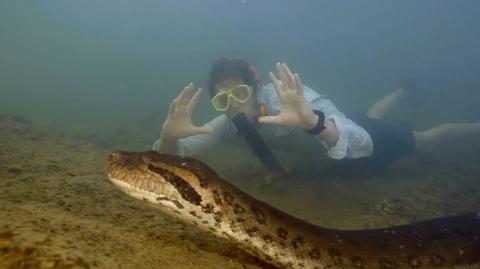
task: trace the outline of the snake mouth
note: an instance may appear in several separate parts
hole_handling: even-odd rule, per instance
[[[202,200],[202,195],[199,191],[206,186],[205,182],[201,181],[198,176],[186,168],[196,165],[187,159],[177,156],[166,155],[155,152],[138,153],[134,152],[117,151],[108,155],[108,174],[111,181],[129,195],[157,204],[172,205],[177,208],[181,208],[180,204],[187,203],[193,206],[201,206]]]
[[[213,212],[214,207],[206,194],[206,187],[207,183],[199,179],[200,174],[196,174],[192,172],[198,164],[190,159],[177,156],[166,155],[155,152],[140,153],[119,151],[108,154],[108,174],[110,181],[122,191],[132,197],[142,200],[160,208],[163,212],[173,216],[179,217],[189,223],[207,225],[206,223],[215,223]]]
[[[108,155],[107,166],[107,170],[110,181],[121,188],[124,191],[134,196],[133,193],[141,192],[148,197],[158,196],[158,194],[164,193],[167,182],[163,176],[157,173],[151,172],[151,161],[148,155],[131,152],[121,151],[113,152]]]

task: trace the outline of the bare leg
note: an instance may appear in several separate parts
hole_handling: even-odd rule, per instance
[[[401,88],[384,97],[373,105],[370,108],[367,114],[369,117],[374,118],[381,119],[401,101],[407,96],[407,91],[402,88]]]
[[[433,128],[426,131],[418,132],[414,131],[414,135],[416,140],[417,145],[417,149],[421,151],[429,151],[439,144],[459,140],[469,135],[480,134],[480,122],[475,123],[447,123]]]

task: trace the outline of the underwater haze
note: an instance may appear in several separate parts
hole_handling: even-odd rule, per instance
[[[148,269],[256,269],[295,268],[441,268],[480,269],[480,63],[480,0],[67,0],[0,0],[0,268],[39,269],[91,268]],[[332,101],[354,124],[322,97],[313,101],[328,117],[328,131],[321,133],[320,123],[313,129],[322,139],[299,128],[289,130],[260,124],[252,129],[249,121],[235,121],[244,137],[236,136],[233,127],[225,117],[217,121],[215,136],[196,136],[181,141],[187,155],[201,158],[212,170],[191,159],[148,151],[159,137],[172,101],[189,82],[205,89],[211,65],[220,57],[246,60],[255,66],[265,86],[277,62],[284,62],[301,77],[303,83]],[[193,112],[193,123],[199,127],[219,115],[205,90]],[[313,116],[298,96],[287,93],[300,116],[284,125],[309,127]],[[384,121],[346,113],[353,111],[366,112],[381,99],[390,112],[375,114]],[[242,108],[254,110],[249,87],[236,86],[237,98],[245,98]],[[273,87],[255,93],[267,98],[270,112],[279,107]],[[417,87],[401,88],[404,81],[417,81]],[[218,136],[233,143],[215,143]]]
[[[450,1],[362,1],[194,0],[128,1],[124,0],[86,1],[19,1],[8,0],[0,2],[0,112],[14,112],[47,126],[110,145],[130,147],[137,149],[147,149],[158,136],[170,102],[188,82],[204,87],[210,66],[217,57],[243,58],[256,65],[264,81],[276,62],[285,61],[300,75],[305,83],[320,93],[328,95],[341,110],[359,109],[365,110],[378,99],[398,87],[400,80],[406,76],[417,78],[422,91],[431,98],[425,103],[429,120],[418,124],[422,129],[446,120],[463,121],[478,121],[480,117],[479,101],[480,39],[478,32],[480,3],[474,0]],[[216,115],[205,93],[195,112],[195,122],[202,124]],[[115,140],[119,133],[133,137],[125,140]]]

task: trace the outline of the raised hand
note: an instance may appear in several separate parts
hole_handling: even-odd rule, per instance
[[[163,125],[162,130],[162,137],[166,139],[176,139],[183,138],[202,133],[212,133],[211,129],[207,127],[200,127],[193,125],[191,117],[193,109],[202,93],[202,89],[200,88],[193,94],[194,87],[192,83],[189,83],[182,91],[172,102],[169,109],[169,113],[166,120]]]
[[[277,62],[276,66],[279,78],[279,80],[271,71],[269,74],[270,79],[280,98],[282,103],[282,108],[280,113],[275,116],[265,116],[258,119],[259,122],[269,124],[274,124],[292,128],[298,128],[309,129],[315,127],[318,117],[313,112],[306,100],[305,100],[302,83],[298,74],[293,74],[285,63],[281,64]]]

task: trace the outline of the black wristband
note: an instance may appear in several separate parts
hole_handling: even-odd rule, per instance
[[[308,134],[315,135],[317,135],[327,127],[323,126],[325,125],[325,115],[322,111],[318,110],[313,110],[314,114],[315,114],[318,116],[318,120],[316,125],[312,128],[307,130],[305,130]]]

